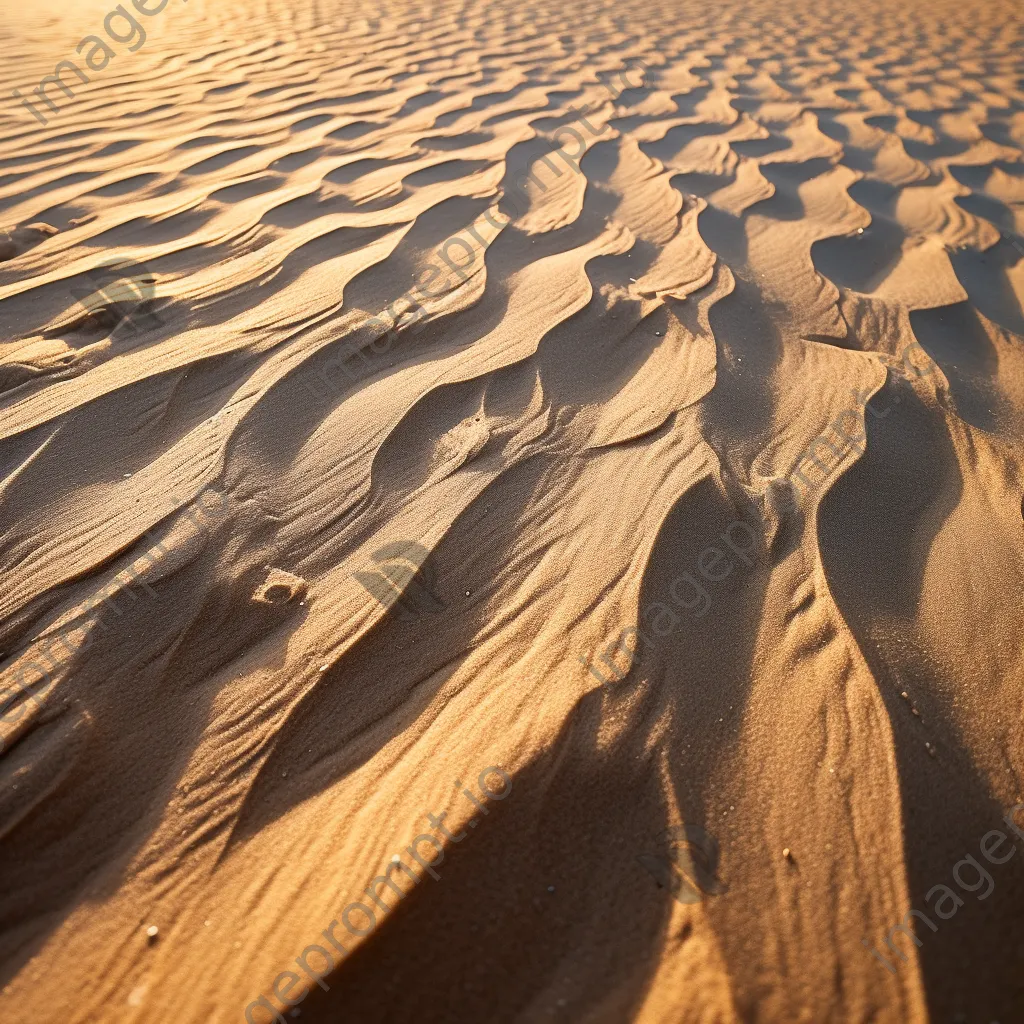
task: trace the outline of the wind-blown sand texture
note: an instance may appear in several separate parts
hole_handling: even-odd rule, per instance
[[[4,0],[5,62],[0,67],[0,682],[0,952],[3,1022],[256,1022],[325,1022],[1018,1022],[1024,1020],[1024,844],[1002,817],[1023,798],[1021,577],[1024,570],[1024,78],[1021,7],[1008,2],[706,3],[218,4],[175,0],[145,21],[146,44],[118,55],[42,126],[10,93],[27,95],[112,9],[92,3],[21,10]],[[374,900],[364,890],[445,811],[444,859]],[[707,839],[687,889],[656,878],[687,826]],[[95,283],[111,258],[136,265],[134,291],[120,304]],[[978,852],[994,828],[1020,849],[1001,865]],[[941,884],[963,901],[946,920],[925,899]],[[976,886],[966,853],[990,872],[994,892]]]

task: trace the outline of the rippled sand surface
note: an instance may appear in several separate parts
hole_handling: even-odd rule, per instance
[[[10,91],[27,96],[112,10],[91,1],[30,10],[4,0],[0,144],[0,1020],[13,1024],[270,1022],[877,1022],[1024,1021],[1024,825],[1021,578],[1024,573],[1024,69],[1021,8],[1008,2],[698,3],[182,3],[143,17],[145,43],[117,54],[41,123]]]

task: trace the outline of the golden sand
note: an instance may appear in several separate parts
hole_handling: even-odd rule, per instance
[[[1024,573],[1024,18],[1007,0],[720,3],[184,3],[112,6],[86,0],[31,9],[2,0],[6,58],[0,70],[0,1020],[5,1024],[289,1023],[642,1024],[1024,1022],[1024,773],[1021,580]]]

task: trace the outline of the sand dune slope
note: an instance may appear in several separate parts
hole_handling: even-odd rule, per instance
[[[140,18],[148,37],[46,107],[6,100],[0,118],[0,959],[2,1022],[627,1022],[1024,1022],[1024,614],[1024,18],[1010,2],[632,3],[171,3]],[[88,0],[33,14],[9,1],[3,85],[25,97],[110,11]]]

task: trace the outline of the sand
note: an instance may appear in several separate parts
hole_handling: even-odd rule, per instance
[[[1009,2],[558,3],[219,4],[179,0],[119,19],[93,0],[30,8],[3,0],[0,135],[0,1015],[3,1024],[306,1022],[981,1022],[1024,1021],[1024,758],[1020,584],[1024,570],[1024,78],[1022,10]],[[60,62],[93,55],[84,82],[65,67],[73,98],[37,84]]]

